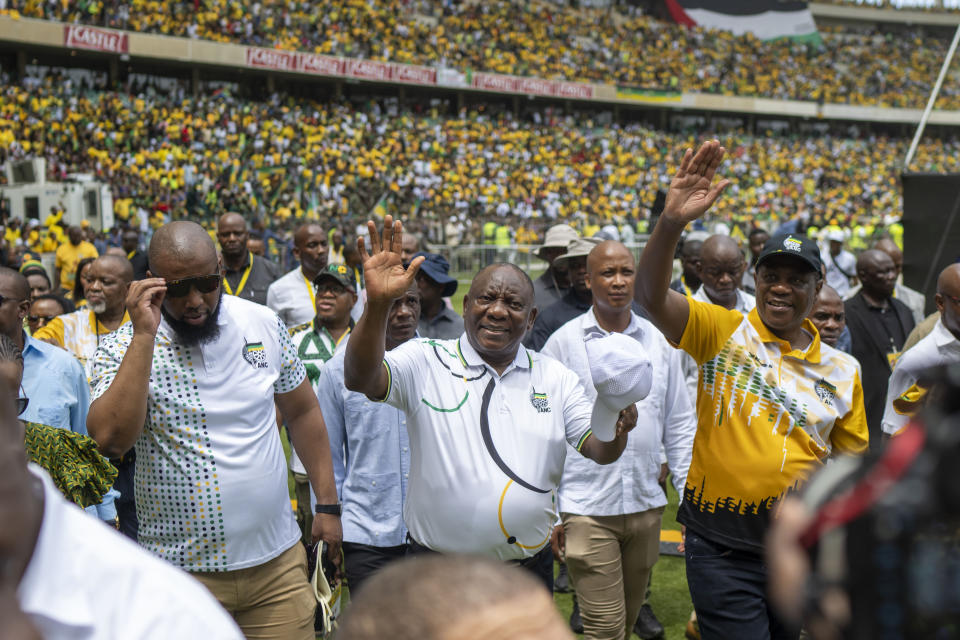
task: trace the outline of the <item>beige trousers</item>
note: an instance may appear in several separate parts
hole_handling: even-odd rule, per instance
[[[261,565],[244,569],[222,572],[194,572],[190,574],[205,586],[235,620],[248,640],[314,640],[314,616],[317,602],[308,582],[305,551],[300,541],[277,557]]]
[[[584,638],[592,640],[628,640],[644,599],[650,573],[658,557],[661,520],[663,507],[639,513],[614,516],[584,516],[562,513],[561,517],[566,539],[565,552],[566,563],[579,603],[584,626]]]

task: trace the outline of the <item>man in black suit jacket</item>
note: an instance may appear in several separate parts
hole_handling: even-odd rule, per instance
[[[878,447],[881,441],[881,424],[889,379],[894,363],[914,325],[912,313],[906,305],[893,297],[897,274],[893,261],[885,253],[875,250],[869,250],[862,253],[857,262],[857,275],[863,287],[856,295],[845,302],[846,321],[851,333],[852,343],[852,354],[861,364],[864,402],[868,425],[871,449]]]

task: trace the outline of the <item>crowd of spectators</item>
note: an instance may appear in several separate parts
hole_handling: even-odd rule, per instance
[[[29,17],[94,24],[135,31],[343,56],[580,81],[600,82],[659,90],[675,90],[886,107],[923,107],[948,47],[947,38],[904,27],[901,31],[880,31],[870,28],[822,27],[819,42],[764,41],[752,36],[698,27],[689,28],[658,20],[634,8],[570,9],[552,3],[499,0],[487,2],[390,2],[386,0],[326,0],[320,4],[305,1],[263,0],[259,2],[147,0],[85,0],[81,2],[44,2],[36,0],[11,0],[6,11]],[[947,80],[938,103],[941,108],[960,108],[960,84]]]
[[[663,181],[676,167],[675,150],[693,143],[694,133],[661,131],[642,124],[603,124],[592,116],[538,110],[520,118],[480,107],[451,114],[436,109],[405,110],[394,100],[356,104],[345,101],[314,102],[276,94],[264,101],[241,99],[224,92],[192,98],[181,92],[91,90],[55,73],[25,84],[7,83],[0,94],[0,160],[46,157],[48,178],[57,181],[72,173],[88,173],[112,186],[116,219],[142,227],[182,216],[209,220],[226,211],[238,211],[271,227],[290,227],[298,219],[359,220],[380,208],[426,220],[470,222],[476,230],[484,219],[513,216],[518,220],[570,220],[577,226],[646,220]],[[727,196],[717,207],[711,220],[748,227],[756,222],[773,228],[800,211],[840,226],[899,217],[903,204],[897,175],[908,141],[877,136],[841,137],[826,135],[756,135],[736,131],[718,133],[731,158],[721,171],[734,181]],[[957,171],[960,160],[957,140],[929,139],[920,146],[912,168],[927,171]]]

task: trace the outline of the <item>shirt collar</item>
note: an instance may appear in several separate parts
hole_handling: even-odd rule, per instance
[[[465,331],[457,341],[457,352],[462,364],[469,367],[489,366],[471,345]],[[512,363],[504,370],[503,375],[513,368],[532,368],[532,357],[525,347],[520,343],[517,352]]]
[[[794,349],[789,342],[778,337],[763,323],[756,308],[755,308],[746,315],[764,343],[778,343],[782,355],[808,361],[812,364],[819,364],[821,360],[820,337],[815,327],[808,318],[804,319],[802,327],[812,338],[810,345],[804,350]]]
[[[582,316],[583,320],[582,326],[584,331],[585,336],[591,334],[598,333],[601,335],[608,335],[610,332],[601,327],[595,313],[595,307],[591,306],[589,310]],[[630,321],[627,328],[622,333],[626,335],[638,338],[643,335],[643,329],[638,320],[638,315],[631,310],[630,315]]]
[[[943,348],[952,345],[960,347],[960,342],[943,324],[942,317],[936,323],[932,332],[934,336],[935,345],[939,348]]]
[[[30,336],[24,331],[23,333],[24,341],[24,346],[22,351],[25,353],[27,350],[32,349],[38,352],[41,352],[41,349],[38,345],[38,341]]]

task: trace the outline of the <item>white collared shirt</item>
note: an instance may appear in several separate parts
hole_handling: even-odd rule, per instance
[[[697,422],[681,368],[680,352],[670,346],[660,332],[648,321],[631,312],[631,322],[623,334],[636,340],[650,360],[654,372],[653,385],[647,397],[636,404],[639,418],[636,428],[630,432],[625,450],[617,461],[608,465],[601,465],[578,455],[567,455],[559,491],[559,507],[561,512],[579,515],[607,516],[637,513],[666,505],[668,500],[657,482],[661,463],[661,448],[665,451],[675,488],[681,495],[690,461]],[[589,402],[595,401],[597,394],[593,384],[584,340],[593,333],[608,334],[599,326],[592,306],[589,311],[565,324],[550,337],[541,352],[562,362],[578,375]]]
[[[266,305],[280,316],[285,325],[289,328],[311,321],[316,316],[314,290],[313,285],[306,279],[299,266],[271,284],[267,290]]]
[[[44,500],[42,525],[28,567],[17,589],[19,606],[46,640],[108,640],[120,637],[165,640],[172,638],[202,638],[214,640],[242,640],[242,633],[205,587],[181,571],[148,553],[117,532],[84,514],[79,508],[66,502],[43,469],[31,463],[29,470],[43,482]]]
[[[156,336],[149,386],[146,424],[136,444],[135,492],[141,545],[175,565],[189,571],[227,571],[262,565],[296,544],[300,536],[289,502],[285,459],[276,424],[274,396],[294,390],[307,376],[282,320],[267,307],[226,294],[220,301],[219,336],[212,342],[195,347],[182,347],[166,320],[162,320]],[[101,396],[113,382],[134,332],[130,322],[102,341],[94,360],[94,398]]]
[[[407,342],[384,354],[391,381],[385,402],[406,412],[411,452],[410,481],[403,515],[413,541],[436,551],[450,553],[475,553],[507,560],[531,557],[547,544],[556,519],[555,492],[560,482],[568,446],[578,450],[590,435],[591,406],[575,374],[558,361],[520,346],[514,361],[499,375],[485,363],[463,334],[458,340],[415,339]]]
[[[941,317],[930,333],[901,355],[896,364],[889,380],[888,389],[882,423],[882,432],[893,435],[908,424],[911,416],[896,410],[894,403],[914,386],[922,374],[935,367],[960,362],[960,342],[944,325]]]

